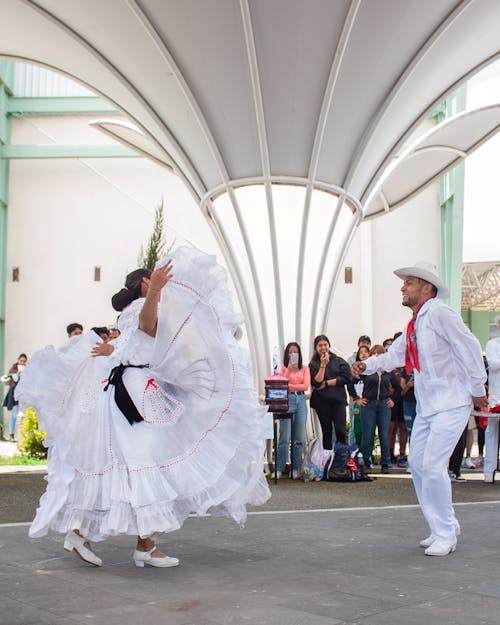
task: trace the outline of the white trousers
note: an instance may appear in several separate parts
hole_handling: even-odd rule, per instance
[[[452,504],[451,484],[448,473],[448,465],[450,456],[467,424],[472,406],[467,405],[425,417],[417,413],[412,431],[409,458],[413,481],[418,500],[433,537],[441,540],[454,541],[458,524]]]
[[[485,432],[485,451],[483,472],[485,477],[490,478],[492,477],[497,468],[498,447],[499,431],[499,417],[490,417],[488,420],[488,425]]]

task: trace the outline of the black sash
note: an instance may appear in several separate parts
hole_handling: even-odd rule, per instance
[[[122,378],[125,369],[129,367],[138,368],[145,368],[149,365],[127,365],[121,364],[112,369],[109,375],[107,385],[102,389],[106,392],[111,384],[115,387],[115,392],[114,396],[116,404],[119,409],[123,414],[130,424],[131,426],[136,422],[140,422],[144,420],[135,405],[126,388]]]

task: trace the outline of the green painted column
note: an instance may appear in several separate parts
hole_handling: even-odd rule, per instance
[[[460,312],[461,306],[463,247],[463,224],[464,202],[464,181],[465,165],[461,163],[440,179],[441,237],[441,272],[444,282],[449,286],[450,292],[448,303],[455,311]]]
[[[441,276],[450,289],[450,295],[447,302],[456,312],[461,312],[462,271],[463,257],[463,230],[465,165],[462,163],[440,178],[441,237]],[[439,122],[464,110],[466,106],[466,85],[463,85],[446,99],[434,114]]]
[[[9,179],[9,160],[0,157],[0,365],[4,371],[5,321],[6,266],[7,226],[8,191]],[[8,102],[9,98],[12,93],[13,77],[13,64],[6,61],[0,61],[0,154],[3,146],[7,146],[10,142],[10,118],[8,114]]]

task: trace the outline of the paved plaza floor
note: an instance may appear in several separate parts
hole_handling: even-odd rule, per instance
[[[402,472],[361,484],[306,484],[285,479],[272,486],[273,497],[265,507],[252,511],[243,530],[226,519],[190,518],[181,530],[162,538],[163,549],[181,559],[180,567],[170,569],[136,568],[132,560],[134,537],[116,537],[94,546],[105,562],[102,568],[91,567],[62,549],[62,536],[54,535],[31,541],[26,535],[43,483],[43,473],[0,475],[0,553],[1,625],[72,625],[76,624],[113,625],[236,625],[248,623],[276,625],[403,625],[497,625],[500,621],[500,537],[497,532],[500,515],[500,484],[483,485],[480,474],[469,474],[467,483],[452,485],[462,532],[456,553],[444,558],[426,557],[417,542],[428,533],[419,508],[415,505],[410,476]]]

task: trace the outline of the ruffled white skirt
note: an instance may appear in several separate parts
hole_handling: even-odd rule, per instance
[[[190,513],[230,516],[241,524],[245,521],[247,504],[264,504],[270,494],[263,472],[263,429],[267,408],[259,405],[252,383],[252,374],[248,355],[233,338],[235,317],[223,275],[212,257],[182,247],[174,255],[174,279],[162,292],[157,338],[153,340],[136,328],[141,301],[134,302],[122,315],[123,330],[113,358],[90,357],[90,350],[98,339],[94,333],[87,333],[58,351],[48,347],[36,353],[25,371],[17,393],[21,405],[35,407],[46,435],[46,444],[49,448],[47,486],[29,533],[36,538],[51,530],[64,533],[76,528],[91,540],[98,541],[112,535],[127,534],[144,536],[178,529]],[[150,365],[143,369],[126,368],[123,379],[130,395],[144,420],[131,425],[115,404],[113,385],[105,391],[109,370],[119,362]]]

